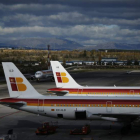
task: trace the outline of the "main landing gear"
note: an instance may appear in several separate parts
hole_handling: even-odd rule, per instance
[[[40,81],[39,77],[37,80],[36,78],[36,82],[40,82]]]

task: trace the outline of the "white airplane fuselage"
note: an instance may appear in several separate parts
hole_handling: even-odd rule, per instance
[[[136,116],[140,115],[140,99],[135,97],[103,97],[74,97],[67,97],[65,96],[57,97],[39,96],[41,97],[25,98],[13,98],[1,99],[0,101],[3,105],[7,103],[11,105],[11,107],[21,110],[29,112],[46,116],[51,117],[69,119],[81,119],[76,115],[81,112],[81,115],[83,115],[83,119],[91,119],[89,120],[96,119],[101,119],[114,121],[118,121],[118,119],[114,117],[111,117],[111,115],[132,115]],[[19,107],[11,103],[21,103],[25,104]],[[109,116],[110,117],[105,117],[105,116]]]
[[[53,74],[52,70],[44,70],[40,71],[37,71],[34,76],[31,76],[31,80],[35,80],[34,79],[38,81],[42,80],[43,79],[48,79],[49,78],[53,81],[54,81]]]
[[[86,86],[82,86],[78,84],[66,70],[58,61],[51,61],[51,64],[53,72],[54,78],[55,78],[56,88],[54,88],[48,89],[49,92],[54,94],[56,93],[57,95],[61,94],[65,94],[65,96],[103,96],[104,99],[104,96],[132,96],[130,97],[134,96],[139,97],[140,95],[140,87],[116,87],[115,85],[111,87],[103,86],[94,86],[90,87]],[[94,77],[93,78],[94,80]]]
[[[94,87],[88,87],[80,86],[82,87],[79,87],[75,88],[77,87],[71,88],[73,87],[67,88],[53,88],[46,90],[49,92],[55,93],[56,92],[61,93],[63,92],[68,93],[64,95],[67,96],[129,96],[134,97],[132,96],[140,97],[140,87],[104,87],[106,86],[102,87],[98,86]]]

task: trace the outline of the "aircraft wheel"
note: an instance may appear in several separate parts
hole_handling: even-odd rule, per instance
[[[40,80],[38,79],[35,81],[40,82]]]

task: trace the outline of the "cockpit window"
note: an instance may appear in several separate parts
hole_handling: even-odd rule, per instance
[[[41,73],[36,73],[36,75],[41,75]]]

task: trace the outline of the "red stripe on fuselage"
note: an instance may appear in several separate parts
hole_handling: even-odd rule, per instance
[[[113,105],[114,104],[125,104],[123,105],[128,104],[139,104],[140,106],[140,100],[135,100],[129,99],[131,100],[126,99],[128,100],[121,99],[117,100],[118,99],[39,99],[40,100],[44,100],[44,104],[106,104],[107,101],[111,101]],[[34,103],[38,104],[38,99],[20,99],[11,98],[7,98],[5,99],[1,99],[0,102],[3,102],[12,103],[21,101],[29,103]]]
[[[135,91],[133,92],[138,93],[140,92],[140,89],[83,89],[82,92],[100,92],[101,93],[106,92],[111,93],[112,91],[112,93],[116,92],[123,93],[127,93],[131,91]],[[52,91],[65,91],[76,92],[80,89],[65,88],[52,88],[47,90]]]

